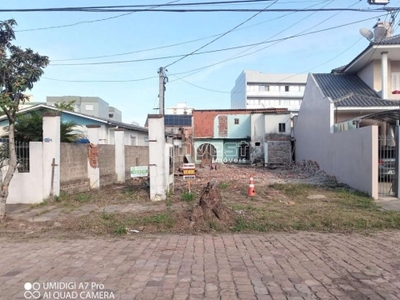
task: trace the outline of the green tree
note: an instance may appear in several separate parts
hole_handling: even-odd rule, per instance
[[[17,117],[15,125],[15,140],[20,142],[41,141],[43,140],[43,117],[42,113],[38,112],[34,112],[29,114],[28,114]],[[61,122],[60,127],[60,142],[73,142],[78,139],[83,137],[82,133],[76,130],[77,124],[71,121],[69,122]],[[4,129],[9,133],[9,127]],[[3,136],[6,138],[7,136]]]
[[[70,100],[72,101],[67,101],[69,102],[63,101],[58,103],[54,103],[54,106],[59,109],[62,110],[74,111],[74,108],[75,100]]]
[[[0,220],[4,219],[5,215],[5,209],[9,191],[9,185],[15,172],[17,165],[17,161],[15,147],[15,129],[16,115],[20,103],[24,103],[28,98],[24,93],[28,90],[32,89],[34,84],[39,80],[49,62],[48,56],[42,56],[30,49],[23,49],[12,44],[15,39],[15,35],[13,27],[17,24],[15,20],[11,19],[0,22],[0,107],[7,116],[9,124],[9,150],[10,156],[8,162],[8,168],[5,176],[0,175]]]

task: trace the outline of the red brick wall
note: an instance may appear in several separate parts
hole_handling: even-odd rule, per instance
[[[228,116],[226,115],[219,115],[218,118],[218,125],[219,137],[227,137],[228,133]]]
[[[214,136],[214,121],[215,117],[219,115],[224,116],[222,115],[245,114],[250,114],[253,112],[259,113],[264,112],[274,112],[275,109],[270,110],[266,109],[265,110],[261,109],[262,110],[222,110],[216,111],[212,110],[208,111],[204,110],[192,111],[193,116],[194,138],[210,138]],[[283,112],[288,111],[285,109],[278,109],[279,112]]]

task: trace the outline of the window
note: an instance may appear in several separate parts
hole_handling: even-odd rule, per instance
[[[239,124],[239,119],[237,118],[234,119],[234,123],[235,125]]]
[[[110,113],[109,116],[109,118],[113,118],[114,116],[115,115]]]
[[[268,85],[260,85],[259,90],[260,91],[269,91],[270,89]]]
[[[398,72],[393,72],[391,78],[392,76],[392,84],[391,91],[392,93],[396,91],[400,91],[400,73]]]
[[[289,92],[289,86],[285,86],[285,92]]]
[[[282,133],[286,132],[286,124],[284,123],[279,123],[279,132]]]
[[[260,146],[262,144],[259,142],[255,142],[255,146]]]

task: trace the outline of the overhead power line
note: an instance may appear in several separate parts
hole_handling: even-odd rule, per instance
[[[0,9],[0,12],[80,12],[103,13],[128,12],[149,12],[153,13],[155,12],[178,13],[201,13],[234,12],[240,12],[242,13],[257,12],[261,9],[241,8],[211,9],[156,9],[152,10],[146,9],[91,9],[69,8],[49,8],[41,9],[36,8],[32,9]],[[382,7],[384,8],[368,9],[337,8],[315,9],[289,9],[285,8],[275,9],[271,9],[263,10],[262,13],[290,12],[307,12],[318,11],[323,12],[342,11],[355,12],[370,13],[392,11],[396,11],[400,10],[399,7],[388,8],[390,7]]]
[[[148,52],[153,50],[157,50],[169,48],[186,44],[192,43],[211,38],[216,37],[223,33],[219,33],[213,35],[192,40],[162,46],[150,48],[138,50],[113,54],[97,56],[83,57],[52,60],[52,62],[74,61],[75,60],[85,60],[105,58],[112,57],[121,56],[140,53],[144,52]],[[235,32],[239,31],[260,25],[274,21],[296,13],[297,12],[291,12],[286,14],[260,22],[250,25],[235,29]],[[316,1],[302,1],[305,2],[318,2],[308,7],[313,7],[321,3],[328,2],[332,2],[332,0],[320,0]]]
[[[275,40],[271,40],[266,42],[261,42],[257,44],[260,44],[272,43],[274,42],[283,41],[304,36],[306,36],[314,34],[328,31],[352,25],[384,16],[385,15],[380,15],[373,17],[369,18],[348,23],[343,24],[318,30],[312,31],[306,33],[298,34],[279,39]],[[241,55],[236,57],[230,58],[205,66],[188,71],[181,72],[172,74],[170,75],[179,75],[184,74],[191,73],[212,67],[223,63],[244,57],[253,54],[254,52],[250,53]]]
[[[308,32],[304,32],[282,38],[272,40],[268,40],[260,42],[249,44],[236,46],[225,48],[194,53],[191,55],[200,55],[213,53],[233,50],[242,48],[258,46],[260,45],[280,42],[304,36],[310,35],[322,32],[328,31],[363,22],[369,20],[378,18],[384,15],[382,15],[369,18],[348,23],[313,31]],[[106,65],[115,64],[130,63],[159,60],[172,58],[179,57],[186,57],[187,53],[182,55],[175,55],[171,56],[157,57],[141,59],[130,60],[112,61],[102,62],[80,63],[53,64],[48,65],[50,66],[76,66],[99,65]],[[230,58],[225,60],[220,63],[239,58],[258,52],[265,49],[264,47],[263,49],[259,49],[248,54],[245,54],[234,58]],[[204,68],[200,68],[191,71],[176,73],[179,74],[183,74],[188,73],[199,70]],[[216,65],[217,64],[213,64],[208,66],[209,67]]]
[[[240,55],[242,54],[256,47],[256,46],[251,47],[251,48],[243,51],[239,53],[232,57],[225,60],[223,61],[226,61],[245,56],[250,55],[282,42],[283,41],[277,41],[270,45],[257,50],[245,55]],[[270,41],[274,37],[291,28],[297,25],[301,22],[314,15],[317,12],[312,12],[312,13],[282,30],[279,32],[275,34],[265,41],[265,42]],[[202,71],[203,70],[199,70],[183,77],[173,76],[175,77],[179,80],[181,80],[188,84],[191,84],[196,87],[206,90],[213,91],[221,93],[227,93],[229,92],[221,91],[217,91],[209,89],[196,85],[182,79],[195,74]],[[316,26],[320,25],[325,22],[341,13],[342,12],[338,12],[333,15],[326,19],[325,19],[317,24],[312,26],[311,28],[315,28]],[[359,3],[359,1],[357,0],[357,1],[349,6],[349,7],[353,7]],[[309,28],[305,30],[297,34],[301,34],[311,29]],[[327,4],[322,7],[325,7],[333,2],[335,0],[332,0]],[[172,80],[171,83],[176,81],[177,80]]]
[[[295,35],[290,36],[272,41],[272,40],[267,43],[271,43],[275,41],[282,40],[282,41],[300,37],[328,31],[360,23],[365,21],[375,19],[386,15],[379,15],[376,16],[348,23],[313,31],[306,33]],[[68,80],[58,79],[46,77],[41,77],[49,80],[61,81],[66,82],[124,82],[139,81],[153,79],[158,77],[153,75],[152,77],[148,77],[144,78],[128,80]],[[192,73],[196,71],[206,69],[225,62],[228,60],[223,61],[212,64],[191,70],[177,73],[173,73],[169,75],[179,75],[183,74]],[[262,44],[266,42],[257,43],[257,44]],[[237,59],[241,57],[235,57],[234,59]]]
[[[197,2],[188,2],[176,4],[162,4],[157,6],[161,7],[165,7],[184,6],[202,6],[213,5],[238,4],[259,3],[268,2],[272,2],[276,0],[231,0],[229,1],[219,1]],[[137,8],[146,7],[150,5],[138,4],[136,5],[123,5],[103,6],[99,6],[77,7],[69,7],[65,9],[101,9],[124,8]],[[152,5],[155,6],[156,4]]]
[[[115,16],[99,19],[87,21],[83,21],[77,22],[70,24],[56,26],[46,27],[37,28],[21,30],[16,30],[16,32],[26,32],[43,30],[52,29],[56,29],[75,26],[83,24],[95,23],[115,19],[129,15],[133,14],[135,12],[128,12],[130,13],[126,13]],[[181,0],[176,0],[168,2],[166,4],[162,4],[151,6],[147,5],[149,11],[150,10],[159,7],[163,5],[172,4],[176,2],[178,2]]]
[[[180,58],[169,64],[164,68],[166,68],[173,65],[195,53],[211,44],[225,36],[241,26],[242,25],[248,22],[270,7],[278,2],[280,0],[275,0],[273,3],[267,6],[263,9],[259,11],[255,14],[253,15],[249,18],[235,26],[229,30],[220,35],[211,41],[200,47],[190,53],[187,54]]]
[[[115,83],[134,82],[143,81],[147,80],[154,79],[158,78],[158,76],[154,76],[142,78],[135,79],[119,80],[70,80],[60,79],[43,76],[41,78],[53,81],[63,82],[78,83]]]
[[[294,23],[282,30],[272,36],[268,39],[263,42],[271,41],[271,39],[275,37],[289,29],[295,26],[317,13],[318,12],[313,12],[311,13],[305,17]],[[202,71],[203,70],[199,70],[183,77],[173,76],[179,80],[186,82],[184,83],[190,84],[198,88],[211,91],[215,91],[216,90],[211,90],[191,83],[183,79],[184,78],[191,76]],[[251,46],[250,48],[243,51],[226,60],[230,60],[234,59],[244,53],[258,46],[259,45],[254,45],[256,46]],[[322,8],[326,7],[327,6],[333,2],[335,0],[330,0],[326,5],[322,6]],[[220,93],[228,93],[230,92],[221,91],[217,91]],[[176,81],[177,80],[172,80],[171,83]],[[279,42],[273,43],[275,44],[280,42],[282,41],[277,41]],[[255,51],[251,53],[258,52],[256,51]],[[307,7],[305,8],[309,8],[311,7]]]

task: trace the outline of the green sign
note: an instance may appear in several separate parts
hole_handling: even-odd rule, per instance
[[[136,167],[131,167],[131,177],[144,177],[148,176],[148,166],[134,166]]]

